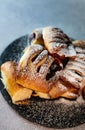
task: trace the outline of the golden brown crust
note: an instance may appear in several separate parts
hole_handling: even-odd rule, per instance
[[[55,59],[50,56],[47,50],[43,50],[45,49],[41,46],[37,44],[35,49],[35,45],[31,45],[31,46],[25,49],[24,54],[21,58],[17,66],[16,63],[10,61],[5,63],[1,66],[2,78],[3,76],[4,81],[3,81],[10,96],[11,96],[13,103],[17,104],[19,103],[20,104],[23,100],[25,104],[26,102],[24,101],[32,96],[38,96],[42,98],[48,99],[52,99],[56,98],[63,97],[71,99],[75,99],[76,98],[81,94],[83,88],[83,93],[84,91],[84,86],[85,72],[84,74],[85,66],[85,61],[81,59],[83,59],[83,57],[81,58],[77,57],[73,60],[70,60],[63,70],[59,71],[58,71],[54,68],[56,67],[54,63]],[[35,91],[35,94],[32,94],[33,91]],[[46,76],[48,76],[50,77],[46,79]],[[54,74],[52,76],[52,74],[54,70]]]
[[[70,38],[62,31],[58,28],[54,27],[45,27],[41,29],[37,29],[33,31],[31,35],[35,34],[35,37],[31,37],[30,35],[31,39],[31,44],[42,44],[49,52],[51,54],[57,53],[58,57],[59,55],[61,59],[64,57],[71,57],[69,58],[75,57],[76,54]]]
[[[47,80],[46,82],[46,77],[45,79],[48,70],[54,60],[50,55],[49,57],[47,50],[42,50],[42,48],[40,48],[40,52],[39,50],[38,52],[40,45],[36,45],[37,47],[37,51],[35,51],[35,46],[33,46],[29,47],[27,51],[25,53],[21,59],[19,64],[18,66],[18,70],[16,82],[21,85],[27,88],[29,88],[33,90],[42,92],[46,93],[50,90],[51,86]],[[30,57],[29,55],[30,51],[32,52],[33,50],[34,55]],[[24,58],[26,58],[27,61],[28,62],[26,62]],[[24,56],[26,55],[26,57]],[[27,53],[27,56],[26,54]]]
[[[50,70],[50,66],[52,69],[52,65],[55,59],[47,53],[47,51],[42,49],[40,52],[34,51],[33,56],[30,58],[26,56],[26,59],[28,64],[24,66],[24,64],[22,66],[22,62],[24,63],[25,59],[22,58],[21,58],[18,69],[19,67],[17,78],[17,83],[27,88],[29,88],[35,91],[36,95],[47,99],[52,98],[50,99],[61,97],[69,98],[73,99],[77,98],[80,93],[81,88],[85,87],[81,84],[83,79],[85,75],[84,73],[85,67],[83,63],[82,65],[82,61],[81,58],[77,57],[73,60],[70,60],[63,70],[61,71],[56,72],[56,69],[54,76],[49,78],[50,79],[46,79],[46,77],[49,71],[51,71],[51,76],[53,71],[53,70]],[[32,45],[29,50],[29,48],[28,48],[27,53],[28,55],[31,50],[32,49],[36,47]],[[38,49],[38,47],[40,45],[36,45]],[[25,54],[22,56],[25,58]]]
[[[31,44],[40,44],[44,46],[44,48],[48,50],[48,51],[60,66],[60,68],[63,68],[64,67],[63,63],[62,63],[65,58],[67,58],[74,59],[76,55],[76,52],[72,43],[71,39],[62,31],[58,28],[54,27],[45,27],[41,29],[37,29],[32,32],[30,37],[31,41]],[[34,35],[35,37],[32,36]]]
[[[1,68],[2,80],[4,84],[7,91],[12,99],[12,102],[15,104],[21,104],[24,102],[20,102],[26,100],[31,97],[32,91],[32,90],[25,88],[16,83],[16,63],[11,61],[9,61],[7,62],[3,64],[2,64]],[[26,104],[26,101],[25,102]]]
[[[40,45],[32,45],[28,47],[24,50],[24,53],[17,65],[15,62],[10,61],[5,63],[1,65],[2,80],[5,85],[7,91],[12,99],[13,103],[18,104],[26,104],[27,102],[26,100],[30,98],[32,96],[38,96],[42,98],[49,99],[53,99],[57,98],[62,97],[70,99],[75,99],[83,93],[85,96],[85,49],[84,40],[83,42],[78,40],[73,42],[73,46],[70,42],[70,39],[63,33],[56,28],[54,28],[48,27],[50,28],[45,28],[42,30],[44,45],[45,43],[46,48]],[[57,62],[56,60],[56,56],[58,55],[53,55],[56,51],[60,51],[62,48],[62,55],[65,50],[65,47],[67,50],[67,44],[71,47],[75,48],[76,53],[76,57],[67,61],[62,70],[60,70],[59,66],[62,62],[61,59],[57,59]],[[61,45],[57,43],[59,39],[56,38],[61,38],[62,36],[62,41]],[[71,54],[72,50],[72,48],[68,48],[70,49],[69,54]],[[60,54],[61,52],[57,53],[61,56]],[[36,41],[38,40],[40,39],[36,39]],[[67,53],[68,52],[64,53],[67,54]],[[35,94],[33,92],[34,90]],[[65,42],[64,44],[62,43]],[[57,44],[57,49],[56,47]]]

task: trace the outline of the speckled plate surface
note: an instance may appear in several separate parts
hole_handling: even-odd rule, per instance
[[[62,98],[61,99],[49,100],[41,99],[37,97],[33,98],[33,96],[29,101],[29,105],[27,106],[20,106],[14,105],[11,101],[10,97],[7,92],[4,88],[4,86],[0,80],[0,88],[1,92],[8,103],[12,108],[16,110],[16,112],[17,112],[26,119],[39,124],[45,126],[53,128],[67,128],[76,126],[84,123],[85,121],[85,100],[81,97],[76,100],[72,101],[67,100]],[[5,49],[1,55],[0,60],[0,65],[5,62],[9,60],[16,61],[18,61],[23,53],[23,49],[27,46],[29,45],[28,35],[26,35],[18,39],[13,42]]]

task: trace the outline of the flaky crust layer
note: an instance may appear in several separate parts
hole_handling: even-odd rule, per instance
[[[44,28],[43,31],[43,38],[44,45],[38,45],[40,44],[34,45],[30,45],[29,47],[25,48],[24,53],[19,62],[18,63],[12,62],[14,61],[9,61],[1,65],[2,80],[5,86],[5,87],[9,94],[12,99],[13,103],[18,104],[26,104],[26,100],[30,98],[32,97],[30,96],[38,96],[42,98],[49,99],[53,99],[57,98],[62,97],[70,99],[75,99],[83,93],[83,97],[85,94],[85,46],[85,42],[80,40],[74,41],[72,44],[70,40],[65,34],[62,35],[62,31],[57,30],[57,28],[51,29],[53,28]],[[59,35],[60,37],[62,36],[62,40],[64,40],[62,43],[67,50],[64,56],[64,59],[62,60],[60,53],[54,56],[55,52],[57,53],[58,46],[55,46],[54,45],[58,44],[56,40],[56,44],[54,44],[53,37],[55,41],[56,37],[60,38],[59,37]],[[69,53],[68,50],[68,46],[72,45],[70,46],[72,46],[75,52],[76,56],[73,56],[75,57],[71,59],[71,55],[65,55]],[[63,55],[63,51],[61,46],[59,42],[59,44],[60,50]],[[61,63],[63,64],[63,68],[59,68]],[[52,43],[53,48],[52,52],[50,48]],[[60,55],[60,57],[56,56]],[[36,41],[39,40],[38,38]],[[55,48],[55,47],[56,47],[56,51]]]

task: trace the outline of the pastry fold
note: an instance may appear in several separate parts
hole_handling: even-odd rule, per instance
[[[37,34],[37,39],[35,39],[37,43],[38,37],[39,36],[44,39],[40,40],[43,44],[37,44],[35,45],[33,44],[26,48],[25,49],[23,54],[18,63],[11,61],[6,62],[1,65],[1,69],[2,81],[14,104],[27,104],[29,103],[28,99],[30,99],[32,95],[33,96],[39,96],[40,98],[49,99],[53,99],[63,97],[69,99],[75,99],[83,93],[83,97],[85,97],[85,41],[83,41],[79,40],[71,42],[67,35],[61,33],[64,33],[56,28],[44,28],[42,33],[41,31],[41,35]],[[62,44],[58,43],[59,38],[61,42],[63,40]],[[73,49],[73,55],[76,54],[75,56],[70,55],[72,51]],[[68,51],[68,47],[72,47],[71,50]],[[59,67],[61,66],[61,62],[63,64],[63,68]],[[63,49],[67,49],[66,53],[63,53],[66,51]],[[62,55],[64,55],[64,59],[62,59]],[[53,50],[51,52],[51,46]],[[58,55],[52,55],[56,53]],[[38,31],[35,33],[39,33]],[[55,42],[56,40],[56,44],[54,44]],[[60,55],[59,56],[59,57],[56,56]],[[57,49],[60,48],[59,50]],[[75,58],[70,58],[73,57]]]
[[[16,104],[27,104],[28,103],[27,100],[28,99],[31,97],[32,91],[31,89],[28,89],[16,83],[16,63],[11,61],[9,61],[5,63],[1,66],[2,81],[4,83],[5,87],[5,88],[9,94],[11,98],[13,103]]]

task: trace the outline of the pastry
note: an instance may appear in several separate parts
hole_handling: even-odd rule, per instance
[[[84,57],[81,58],[81,56],[79,57],[77,50],[77,55],[75,59],[71,60],[68,61],[64,69],[59,70],[59,67],[54,58],[50,55],[49,55],[48,51],[43,48],[42,46],[38,45],[31,45],[30,47],[26,49],[26,51],[22,57],[19,63],[18,68],[18,73],[16,81],[19,84],[27,88],[29,88],[33,90],[37,95],[43,98],[51,99],[54,98],[63,97],[73,99],[77,98],[81,93],[84,87],[83,81],[85,77],[85,64]]]
[[[62,69],[63,67],[62,61],[67,58],[73,59],[76,55],[76,54],[73,44],[72,46],[72,42],[71,40],[63,31],[58,28],[54,27],[46,27],[41,29],[36,29],[33,31],[32,32],[30,35],[30,40],[31,44],[40,44],[44,46],[49,52],[52,56],[52,57],[56,58],[56,62],[60,64],[59,65],[61,66]]]
[[[29,99],[32,93],[32,90],[25,88],[20,85],[16,83],[16,63],[12,61],[9,61],[7,62],[3,64],[2,64],[1,68],[2,78],[3,76],[2,81],[5,86],[5,87],[11,98],[13,103],[16,104],[28,104],[27,99]]]
[[[85,97],[85,46],[85,42],[80,40],[74,41],[72,42],[69,37],[60,30],[56,28],[48,27],[47,28],[43,28],[43,30],[32,33],[30,36],[31,45],[29,47],[25,48],[24,53],[20,59],[18,63],[12,62],[14,61],[9,61],[1,65],[2,80],[5,86],[7,91],[9,94],[11,98],[13,103],[18,104],[23,104],[27,103],[27,100],[33,96],[39,96],[40,98],[49,99],[53,99],[63,97],[69,99],[75,99],[82,95],[83,92],[83,97]]]

